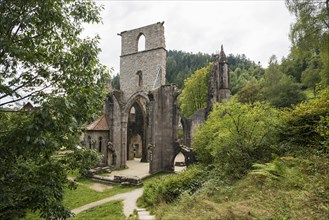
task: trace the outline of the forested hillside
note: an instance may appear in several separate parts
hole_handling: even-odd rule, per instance
[[[175,84],[180,88],[182,88],[184,84],[184,80],[191,76],[196,70],[206,67],[209,63],[213,61],[213,54],[199,53],[193,54],[195,53],[173,50],[169,50],[167,54],[166,75],[166,83],[171,84],[171,83]],[[227,57],[231,74],[232,86],[232,92],[235,94],[250,78],[254,77],[258,78],[264,74],[264,69],[260,66],[254,62],[247,58],[245,54],[239,55],[241,54],[234,55],[230,53]],[[117,75],[112,78],[112,84],[113,88],[118,89],[120,88],[119,81],[119,75]],[[214,47],[214,52],[216,49]]]
[[[184,84],[184,80],[191,76],[195,71],[202,68],[207,66],[209,62],[212,62],[214,58],[213,54],[199,53],[195,54],[186,52],[173,50],[169,50],[167,54],[167,58],[166,77],[168,83],[173,83],[177,84],[179,88],[182,88]],[[239,55],[241,54],[234,55],[230,53],[227,57],[229,65],[231,75],[232,85],[232,89],[233,95],[244,85],[246,81],[253,77],[258,78],[264,74],[264,70],[258,65],[254,62],[247,58],[245,54]]]
[[[329,1],[287,0],[286,5],[290,12],[296,16],[297,20],[291,27],[290,35],[292,44],[290,54],[279,61],[274,54],[270,59],[268,67],[264,69],[240,55],[237,63],[229,56],[231,79],[232,98],[228,101],[216,104],[205,123],[197,129],[192,143],[198,162],[180,174],[163,177],[152,183],[146,184],[143,196],[139,201],[140,205],[147,207],[155,213],[158,219],[329,219],[329,18]],[[207,91],[205,79],[211,68],[207,65],[197,71],[184,82],[182,93],[179,99],[182,112],[187,118],[205,103],[204,95]],[[198,91],[198,100],[189,91]]]
[[[208,54],[202,53],[198,53],[196,54],[173,50],[169,50],[167,54],[166,75],[166,79],[168,83],[175,83],[180,88],[182,87],[185,79],[192,75],[194,71],[198,69],[207,65],[212,60],[212,56]]]

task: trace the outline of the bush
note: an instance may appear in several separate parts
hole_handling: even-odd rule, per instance
[[[179,174],[175,174],[167,176],[160,177],[149,183],[145,184],[143,196],[141,198],[140,202],[145,206],[149,206],[153,207],[161,202],[169,203],[174,201],[180,197],[184,192],[189,194],[193,194],[196,190],[200,188],[205,180],[205,174],[201,166],[194,165],[185,170]]]
[[[278,111],[265,103],[243,104],[232,100],[229,102],[214,105],[214,108],[205,124],[197,131],[193,141],[193,147],[195,150],[198,161],[204,164],[209,164],[215,162],[220,169],[224,174],[232,177],[239,178],[245,174],[251,167],[253,163],[270,161],[272,153],[279,153],[278,149],[273,147],[276,142],[276,137],[275,133],[278,120]]]
[[[307,150],[316,150],[322,152],[325,150],[324,142],[326,139],[325,130],[326,124],[325,117],[329,117],[329,89],[327,89],[322,91],[318,97],[312,100],[307,101],[302,103],[298,105],[292,110],[287,110],[283,115],[281,119],[282,123],[279,130],[281,144],[282,143],[287,146],[287,150],[293,153],[299,152]]]

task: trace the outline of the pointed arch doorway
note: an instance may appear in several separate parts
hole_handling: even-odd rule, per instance
[[[131,105],[131,106],[129,111],[127,129],[127,148],[126,152],[127,152],[126,156],[127,156],[126,160],[128,161],[129,160],[140,159],[140,162],[148,162],[147,158],[146,135],[147,130],[146,119],[146,114],[144,109],[140,102],[136,101]]]

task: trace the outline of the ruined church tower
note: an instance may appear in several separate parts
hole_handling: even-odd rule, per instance
[[[164,28],[164,22],[158,22],[153,24],[130,30],[124,31],[118,34],[121,38],[120,75],[120,90],[114,90],[108,94],[106,102],[106,115],[108,118],[110,134],[107,143],[106,162],[117,168],[125,168],[128,161],[137,159],[141,162],[150,162],[150,172],[155,172],[172,169],[174,148],[172,146],[177,133],[174,129],[176,118],[175,103],[177,95],[176,89],[172,86],[165,86],[166,64],[166,56]]]
[[[229,99],[230,97],[230,81],[228,65],[227,58],[224,52],[223,47],[222,45],[221,47],[221,51],[217,54],[215,55],[215,59],[214,63],[213,68],[209,77],[208,86],[208,98],[206,112],[206,118],[207,118],[212,109],[213,104],[218,102],[222,102],[225,99]]]
[[[120,85],[121,89],[124,93],[126,100],[137,92],[147,92],[156,89],[165,84],[166,66],[166,55],[164,31],[164,22],[160,22],[150,25],[127,31],[124,31],[119,34],[121,36],[122,46],[120,60]]]

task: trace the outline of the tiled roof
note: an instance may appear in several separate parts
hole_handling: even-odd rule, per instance
[[[110,129],[109,124],[107,118],[107,117],[104,113],[102,116],[87,126],[87,130],[91,130],[104,131],[108,131]]]

